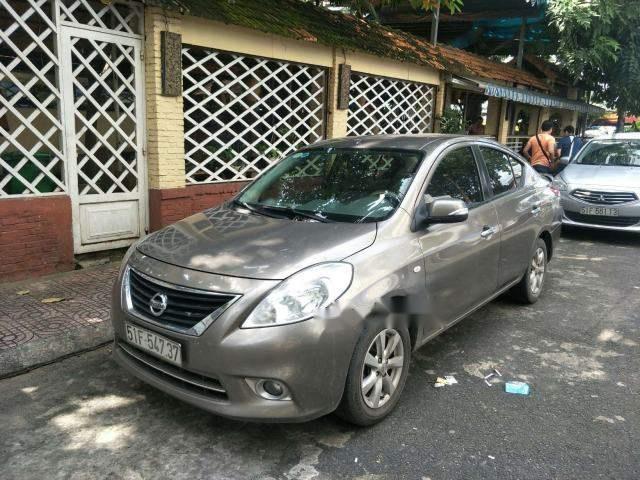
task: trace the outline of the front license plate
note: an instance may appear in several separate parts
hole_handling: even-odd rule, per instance
[[[153,332],[133,325],[128,323],[125,323],[127,341],[143,350],[174,364],[181,366],[182,362],[181,353],[181,345],[178,343]]]
[[[596,207],[585,207],[581,209],[580,213],[585,215],[606,216],[611,216],[613,217],[618,216],[618,208]]]

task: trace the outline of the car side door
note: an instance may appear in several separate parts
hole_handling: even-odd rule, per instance
[[[430,225],[418,232],[418,239],[424,256],[430,321],[429,326],[437,331],[446,328],[492,296],[497,289],[499,249],[498,216],[494,207],[485,197],[478,160],[470,144],[449,148],[437,159],[429,174],[423,193],[422,202],[434,197],[450,196],[464,201],[469,210],[468,219],[462,223]],[[424,332],[426,336],[436,332]]]
[[[499,289],[518,280],[525,272],[530,256],[530,251],[541,228],[540,212],[541,208],[536,188],[526,177],[524,164],[506,151],[489,145],[476,146],[484,163],[484,173],[499,220],[501,235],[501,242],[498,281]]]

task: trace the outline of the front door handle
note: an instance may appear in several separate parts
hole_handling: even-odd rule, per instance
[[[531,214],[537,215],[541,210],[541,203],[535,203],[532,208],[531,212],[533,213]]]
[[[488,238],[492,236],[493,234],[497,233],[498,230],[496,226],[491,226],[485,225],[481,233],[481,237],[484,238]]]

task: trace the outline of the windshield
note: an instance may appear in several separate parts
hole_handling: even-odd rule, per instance
[[[580,156],[576,160],[576,164],[607,166],[627,166],[640,167],[640,140],[595,140],[588,143],[584,148]]]
[[[308,150],[296,153],[284,159],[260,177],[234,201],[260,213],[294,217],[305,216],[320,221],[333,221],[359,223],[380,221],[390,217],[399,205],[409,187],[422,158],[422,152],[364,149],[325,148]]]

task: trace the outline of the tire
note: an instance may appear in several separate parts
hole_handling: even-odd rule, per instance
[[[538,238],[527,265],[527,269],[522,279],[512,290],[512,296],[523,303],[528,304],[534,304],[539,298],[543,290],[546,277],[547,263],[548,254],[545,242],[540,238]]]
[[[403,322],[389,325],[382,319],[376,319],[367,324],[353,352],[342,400],[335,413],[343,419],[358,426],[368,426],[377,423],[386,417],[397,405],[406,381],[410,365],[411,343],[407,325]],[[386,341],[382,362],[378,362],[379,356],[372,356],[379,353],[382,337]],[[388,351],[392,342],[396,344],[392,351]],[[368,386],[364,386],[366,378]]]

